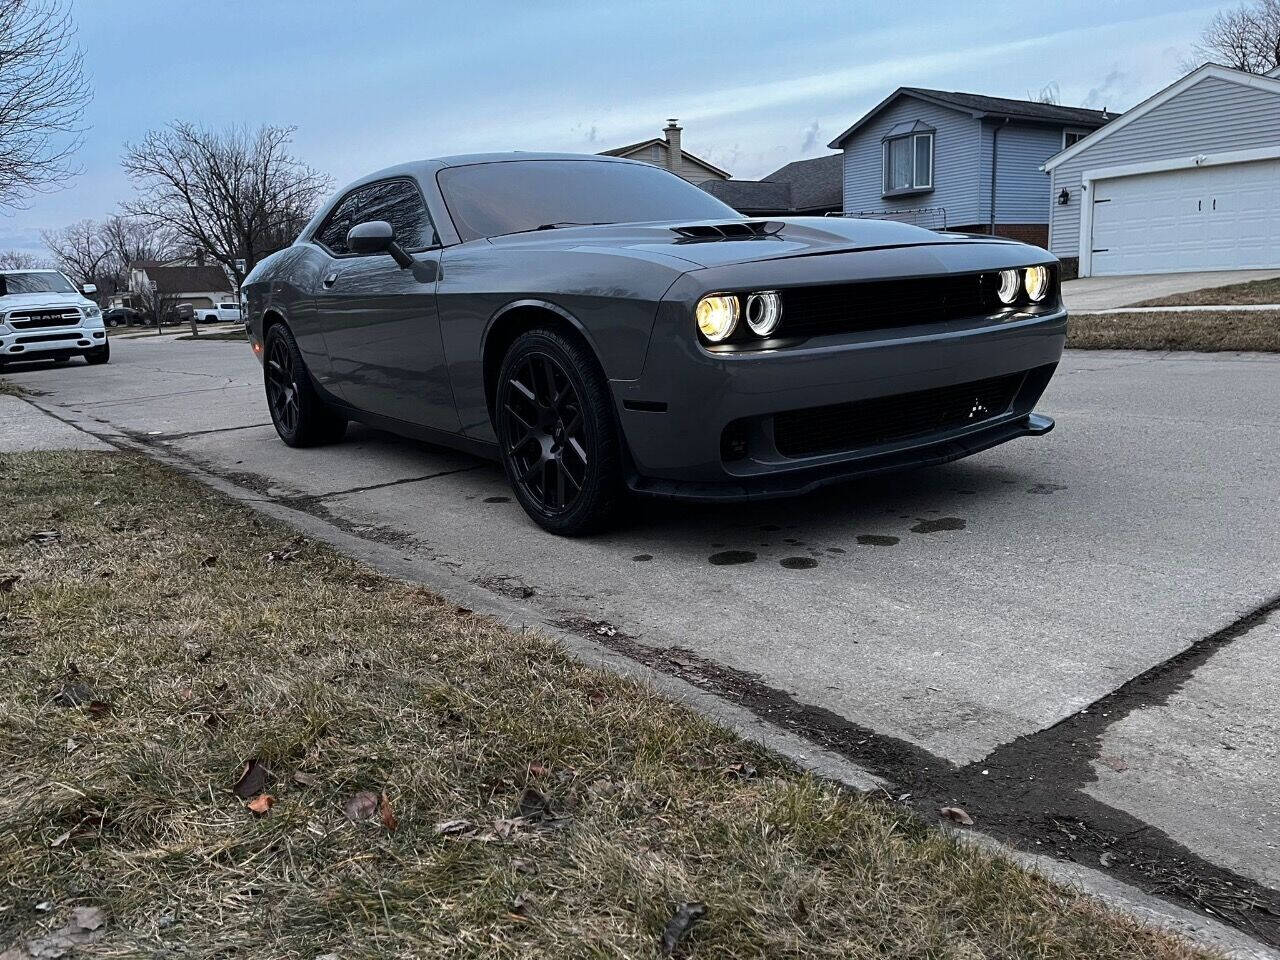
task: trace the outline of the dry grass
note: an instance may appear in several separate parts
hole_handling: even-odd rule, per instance
[[[1280,312],[1264,311],[1238,312],[1121,313],[1117,314],[1071,314],[1067,347],[1078,349],[1108,349],[1215,352],[1220,351],[1280,352]]]
[[[699,717],[623,679],[583,666],[540,637],[510,631],[409,585],[389,580],[148,461],[119,454],[62,453],[0,456],[0,483],[10,494],[0,519],[0,949],[59,924],[73,906],[101,907],[107,919],[100,954],[283,957],[655,957],[661,933],[681,902],[701,901],[708,910],[676,952],[691,957],[1186,958],[1203,955],[920,822],[902,808],[817,781]],[[270,811],[259,817],[231,789],[250,758],[269,768]],[[361,790],[385,796],[396,821],[347,819],[343,807]],[[474,825],[442,834],[446,820]]]
[[[242,326],[238,326],[233,330],[219,330],[212,332],[202,332],[194,336],[190,334],[176,338],[183,341],[203,341],[224,342],[228,341],[243,342],[248,342],[247,330]]]
[[[16,396],[20,396],[24,394],[23,388],[16,383],[0,375],[0,395]]]
[[[1280,277],[1210,288],[1206,288],[1145,301],[1134,305],[1139,306],[1230,305],[1243,304],[1280,304]]]

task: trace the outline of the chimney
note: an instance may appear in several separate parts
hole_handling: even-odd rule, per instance
[[[666,164],[669,171],[678,175],[682,166],[681,133],[682,129],[678,124],[676,118],[670,118],[664,130],[665,139],[668,147]]]

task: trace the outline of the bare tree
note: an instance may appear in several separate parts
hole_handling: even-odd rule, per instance
[[[152,227],[170,229],[178,241],[223,266],[239,284],[259,259],[291,243],[331,185],[330,180],[289,153],[294,127],[263,126],[251,132],[243,128],[214,131],[186,123],[175,123],[150,133],[138,144],[127,144],[122,164],[138,191],[138,196],[122,205],[126,212]]]
[[[48,262],[26,251],[16,250],[0,251],[0,270],[23,270],[48,268]]]
[[[1051,81],[1042,87],[1038,93],[1034,95],[1028,95],[1027,99],[1039,103],[1055,105],[1061,105],[1061,99],[1060,88],[1057,81]]]
[[[153,230],[139,220],[120,216],[113,216],[104,221],[83,220],[58,230],[42,232],[42,238],[59,268],[78,284],[94,283],[104,302],[112,295],[128,288],[130,266],[144,260],[163,261],[174,257],[179,251],[170,231]]]
[[[1280,66],[1280,0],[1249,0],[1237,8],[1219,11],[1206,26],[1200,41],[1192,50],[1197,62],[1211,61],[1252,73],[1266,73]]]
[[[82,72],[82,62],[68,5],[62,0],[0,0],[0,206],[16,207],[33,193],[56,185],[74,174],[70,159],[80,143],[79,123],[90,92]]]

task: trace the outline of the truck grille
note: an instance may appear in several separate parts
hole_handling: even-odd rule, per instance
[[[997,273],[987,273],[928,277],[785,289],[783,317],[779,333],[785,336],[856,332],[934,323],[985,316],[1002,309],[997,294],[999,283]]]
[[[8,324],[16,330],[21,330],[74,325],[80,324],[82,318],[79,310],[74,308],[55,308],[40,310],[18,311],[11,312],[8,316]]]
[[[786,457],[803,457],[838,451],[874,447],[919,436],[973,425],[1004,414],[1011,406],[1027,374],[1016,373],[967,383],[833,405],[784,412],[774,416],[774,437],[777,450]]]

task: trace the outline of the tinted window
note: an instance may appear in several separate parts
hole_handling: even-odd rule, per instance
[[[384,220],[392,225],[399,243],[408,251],[435,245],[435,233],[418,188],[409,180],[399,179],[372,184],[359,188],[344,198],[332,212],[314,238],[334,253],[340,255],[348,253],[346,238],[348,231],[357,224],[369,221]]]
[[[20,294],[53,292],[62,293],[76,293],[75,288],[58,272],[31,272],[29,273],[16,273],[0,274],[0,296]]]
[[[529,230],[555,223],[607,223],[740,218],[738,213],[689,182],[651,165],[585,160],[533,160],[500,162],[445,168],[436,177],[462,240],[471,240]]]

